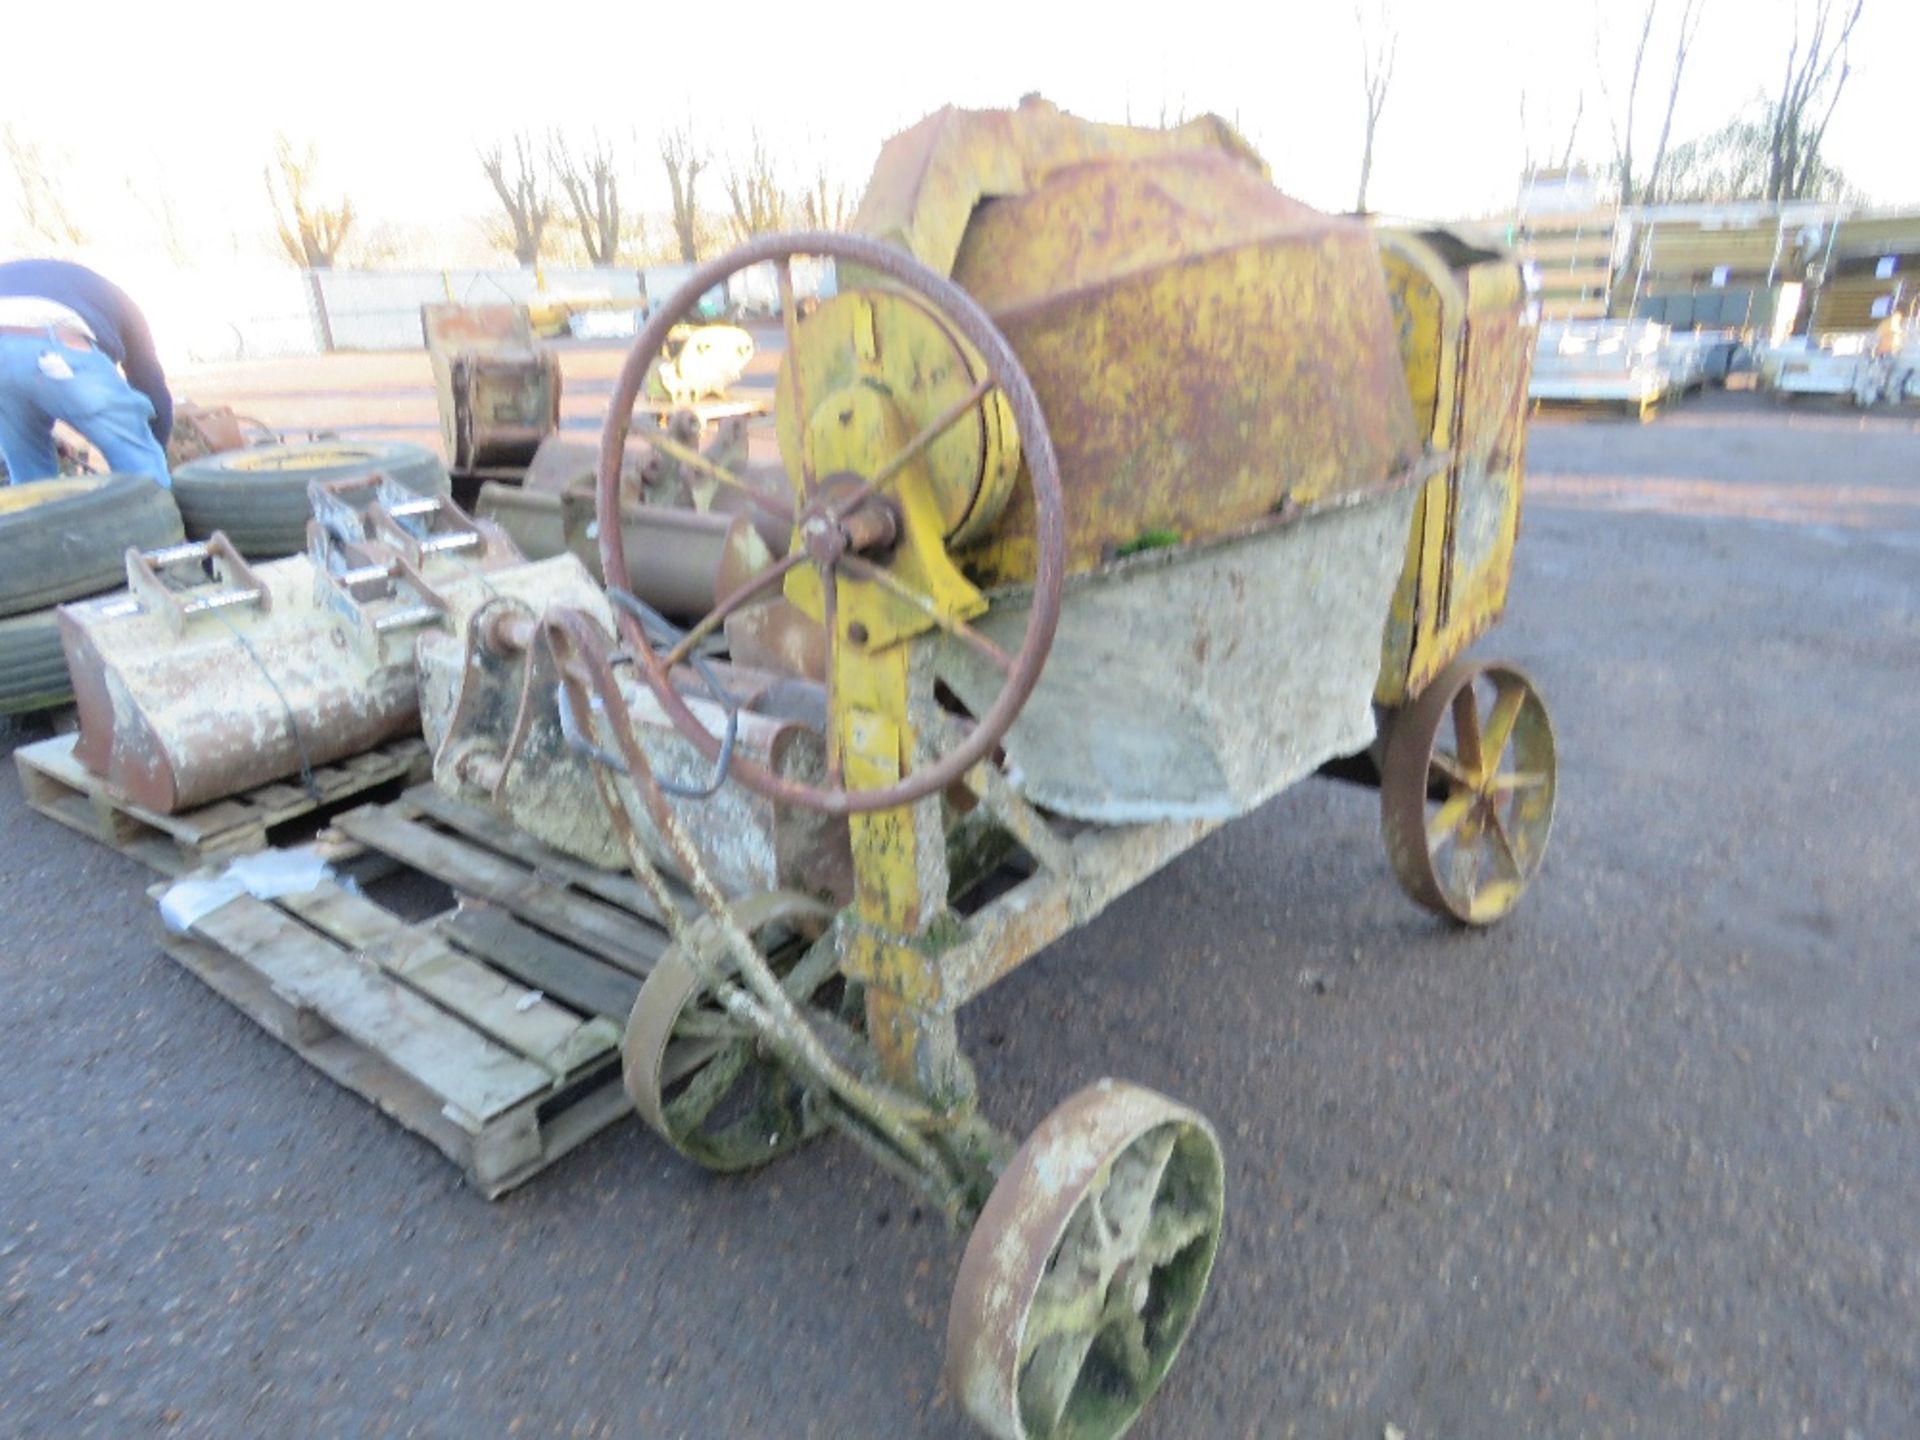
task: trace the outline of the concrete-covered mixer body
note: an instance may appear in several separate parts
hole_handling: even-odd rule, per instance
[[[1382,632],[1407,551],[1414,501],[1433,464],[1417,427],[1376,237],[1364,222],[1322,215],[1278,193],[1246,146],[1216,120],[1162,132],[1090,125],[1033,101],[1013,112],[942,111],[887,144],[854,225],[951,274],[995,320],[1033,381],[1058,458],[1066,522],[1068,582],[1058,632],[1037,690],[1005,738],[1010,770],[1027,795],[1054,810],[1089,820],[1219,819],[1243,812],[1324,761],[1370,742]],[[951,437],[947,490],[969,497],[948,509],[950,552],[964,575],[991,598],[978,627],[1008,644],[1021,633],[1034,557],[1034,495],[1014,479],[1016,437],[987,408],[979,433]],[[820,356],[862,352],[867,380],[924,418],[940,408],[930,390],[963,391],[971,360],[956,342],[943,367],[928,364],[927,345],[889,347],[885,312],[901,304],[856,274],[842,274],[840,296],[799,327],[795,364],[809,381],[832,369]],[[1000,677],[963,647],[942,642],[941,677],[974,710],[994,695]],[[811,442],[843,390],[809,383]],[[781,416],[790,467],[798,438],[791,413]]]

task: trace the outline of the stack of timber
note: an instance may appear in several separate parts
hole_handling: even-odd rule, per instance
[[[491,1199],[523,1182],[600,1130],[632,1113],[621,1084],[619,1037],[645,975],[667,945],[667,934],[637,882],[562,857],[488,812],[466,806],[426,784],[390,802],[342,813],[317,848],[336,867],[451,893],[452,904],[414,920],[347,883],[329,879],[311,891],[270,900],[240,897],[194,920],[186,935],[168,935],[166,952],[302,1057],[440,1149]]]
[[[1522,213],[1515,221],[1512,248],[1537,279],[1541,318],[1548,320],[1598,319],[1609,313],[1618,213],[1614,207],[1563,213]]]
[[[1891,313],[1912,319],[1920,307],[1920,215],[1853,216],[1836,224],[1824,265],[1824,276],[1816,294],[1810,328],[1817,334],[1872,330]]]

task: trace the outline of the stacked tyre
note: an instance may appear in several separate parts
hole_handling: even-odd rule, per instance
[[[124,587],[127,549],[149,550],[179,543],[184,537],[181,516],[170,493],[145,476],[91,475],[0,487],[0,716],[58,707],[73,698],[55,614],[60,604]]]
[[[220,530],[249,559],[268,559],[298,553],[305,548],[306,525],[311,515],[309,485],[315,482],[359,479],[376,473],[423,497],[449,494],[449,475],[437,453],[420,446],[398,442],[323,440],[252,447],[215,454],[183,464],[173,471],[174,493],[188,536],[199,541]]]

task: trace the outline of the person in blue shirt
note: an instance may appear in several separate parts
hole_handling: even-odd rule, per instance
[[[56,476],[58,464],[52,433],[54,422],[63,420],[98,449],[112,472],[145,475],[170,488],[165,446],[172,429],[173,404],[147,323],[131,299],[110,281],[82,265],[56,260],[21,260],[0,264],[0,453],[13,484]]]

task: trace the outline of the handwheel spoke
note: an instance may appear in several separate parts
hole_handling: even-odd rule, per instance
[[[1430,757],[1429,763],[1431,771],[1437,772],[1455,788],[1473,788],[1474,779],[1456,757],[1447,752],[1435,750]]]
[[[1428,822],[1427,837],[1429,849],[1436,849],[1447,840],[1454,837],[1467,819],[1472,809],[1475,797],[1471,791],[1459,790],[1452,794]]]
[[[997,386],[997,381],[989,376],[979,381],[967,394],[932,419],[898,452],[876,470],[863,487],[839,503],[834,510],[835,518],[844,519],[862,503],[885,488],[898,474],[922,455],[926,450],[961,418],[981,403]]]
[[[673,460],[719,483],[741,491],[754,504],[770,515],[791,525],[794,513],[789,506],[767,495],[747,481],[713,462],[693,448],[681,444],[662,432],[643,431],[636,438]]]
[[[1521,711],[1527,700],[1527,689],[1515,679],[1496,680],[1496,699],[1485,724],[1481,740],[1481,750],[1484,772],[1497,771]]]
[[[787,377],[793,414],[800,439],[798,448],[804,496],[811,497],[816,489],[816,480],[806,452],[806,436],[809,430],[808,415],[800,373],[795,292],[792,271],[792,257],[788,256],[779,265],[777,279],[786,354],[780,372]]]
[[[700,642],[720,628],[726,619],[810,557],[804,547],[797,547],[780,560],[750,578],[718,603],[713,610],[684,635],[663,658],[662,667],[668,670],[684,662]]]
[[[718,484],[743,491],[763,529],[775,515],[785,531],[802,519],[809,527],[800,558],[823,567],[843,552],[897,547],[937,565],[940,537],[985,502],[963,476],[938,485],[928,464],[994,439],[1004,420],[1021,453],[989,477],[1033,518],[1032,550],[1022,552],[1032,600],[1003,630],[998,616],[975,631],[965,624],[986,604],[963,587],[960,601],[904,558],[892,574],[925,595],[861,588],[850,569],[841,569],[835,629],[845,632],[856,610],[872,629],[868,603],[885,595],[883,629],[919,634],[939,626],[1001,675],[997,699],[979,705],[978,725],[964,744],[894,774],[849,780],[848,734],[842,733],[838,784],[819,772],[802,778],[746,754],[730,756],[730,778],[763,798],[838,818],[893,810],[948,789],[1005,734],[1034,690],[1058,625],[1066,567],[1066,530],[1060,471],[1037,393],[1017,354],[979,302],[953,281],[888,243],[867,236],[823,234],[761,236],[696,270],[643,327],[616,378],[597,494],[603,566],[615,581],[628,569],[612,440],[630,428],[650,371],[672,344],[672,331],[713,287],[752,267],[770,264],[781,302],[780,332],[788,348],[777,378],[781,448],[792,488],[767,486],[757,470],[680,428],[638,435],[665,468],[706,500]],[[661,670],[698,656],[729,616],[793,572],[790,564],[743,594],[730,595],[685,637],[645,646],[634,622],[619,626],[675,730],[711,755],[718,749],[714,726],[697,699]],[[834,434],[832,464],[819,425],[827,389],[873,384],[892,398],[876,397],[871,417],[885,429]],[[873,311],[881,294],[906,297],[931,348],[882,356]],[[848,284],[839,301],[810,316],[799,292],[806,256],[835,261]],[[840,643],[863,649],[903,638],[898,632],[856,641],[857,629]],[[835,704],[844,710],[851,675],[843,673]]]
[[[873,583],[924,615],[945,633],[966,645],[1004,673],[1011,673],[1014,661],[998,645],[968,623],[943,612],[929,599],[905,584],[884,568],[852,556],[844,556],[840,563],[853,578]]]

